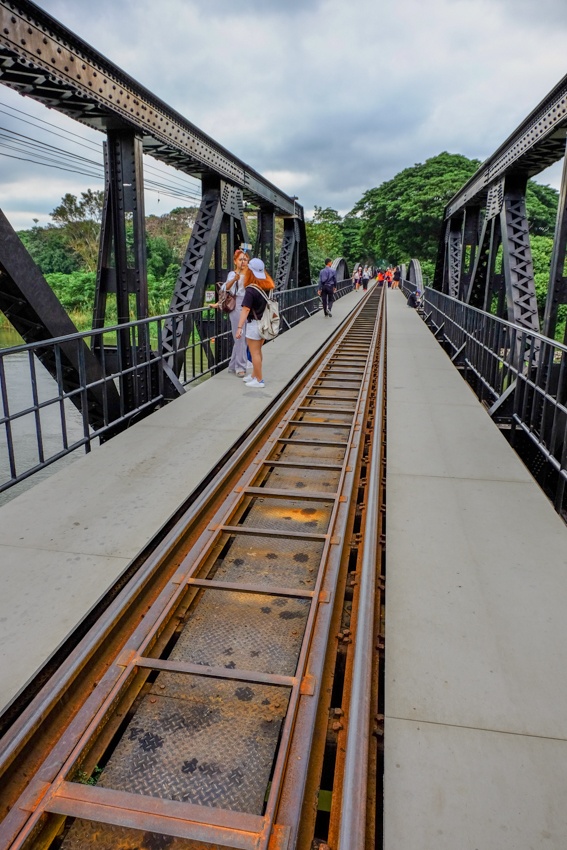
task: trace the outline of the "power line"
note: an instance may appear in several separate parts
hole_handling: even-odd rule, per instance
[[[177,183],[188,196],[200,200],[200,184],[198,180],[191,182],[185,182],[186,176],[177,176],[178,172],[172,167],[174,174],[170,174],[154,166],[146,163],[144,168],[169,181],[169,184],[163,184],[165,193],[165,186],[171,188]],[[19,114],[13,115],[0,108],[0,112],[11,118],[36,127],[36,122],[48,128],[56,127],[58,129],[57,125],[39,118],[6,103],[0,99],[0,105]],[[84,148],[100,153],[102,149],[93,142],[71,131],[67,131],[65,136],[51,129],[46,129],[39,127],[42,131],[58,137]],[[72,136],[81,141],[75,142],[67,136]],[[15,133],[15,131],[7,130],[7,132]],[[25,115],[26,119],[18,116]],[[58,148],[61,152],[65,149]],[[66,152],[72,155],[70,151]]]

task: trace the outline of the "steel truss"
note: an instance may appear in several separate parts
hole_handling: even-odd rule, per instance
[[[259,209],[259,253],[273,275],[276,255],[275,216],[285,216],[284,239],[276,277],[280,289],[311,284],[302,207],[205,134],[29,0],[0,0],[0,82],[106,134],[105,157],[105,195],[93,323],[94,328],[104,327],[108,296],[115,297],[119,324],[148,316],[142,156],[146,153],[190,175],[198,176],[204,185],[201,206],[174,291],[170,311],[178,313],[203,305],[205,288],[231,270],[235,244],[248,240],[243,211],[245,200]],[[103,347],[102,337],[97,337],[96,357],[114,362],[124,374],[120,390],[122,410],[135,410],[151,393],[148,382],[154,378],[146,371],[142,380],[135,363],[149,361],[149,337],[133,337],[126,331],[119,333],[116,350]],[[45,324],[40,333],[53,336],[48,329],[59,322],[62,308],[40,286],[31,290],[19,279],[3,286],[9,276],[3,276],[1,297],[9,304],[12,284],[18,289],[18,299],[28,299],[26,311],[35,317],[31,323]],[[179,350],[185,347],[192,330],[192,320],[169,321],[162,344],[170,356],[165,366],[171,392],[184,391],[177,378],[183,365]],[[126,220],[133,221],[133,248],[126,238]],[[52,302],[53,317],[44,315],[43,306]],[[104,412],[93,409],[91,422],[98,421]],[[208,353],[222,360],[220,349]],[[77,332],[69,322],[65,333]],[[17,255],[23,257],[23,245]],[[32,263],[29,257],[21,263]]]
[[[189,174],[205,177],[214,175],[239,187],[249,202],[272,205],[279,215],[302,215],[293,200],[159,99],[73,33],[29,0],[0,0],[0,81],[9,86],[98,130],[125,128],[141,134],[143,151]]]
[[[567,255],[567,156],[564,160],[556,226],[550,273],[550,282],[544,315],[543,330],[544,335],[551,338],[555,338],[559,306],[567,303],[567,279],[564,272]],[[567,323],[564,340],[567,344]]]
[[[525,203],[526,184],[529,179],[564,156],[567,131],[567,75],[559,83],[449,202],[445,211],[445,225],[439,251],[435,277],[435,287],[470,304],[489,311],[531,330],[539,330],[539,323]],[[559,204],[547,304],[542,321],[544,335],[553,336],[556,331],[558,306],[567,303],[566,279],[563,273],[567,253],[566,190],[567,172],[564,167],[561,197]]]

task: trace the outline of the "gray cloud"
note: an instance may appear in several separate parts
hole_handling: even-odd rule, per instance
[[[158,8],[152,0],[70,0],[39,0],[40,5],[150,90],[258,171],[264,173],[285,191],[298,196],[305,207],[330,206],[347,212],[367,189],[393,177],[399,171],[446,150],[485,160],[565,74],[563,55],[567,25],[561,0],[434,0],[351,0],[243,0],[237,6],[228,0],[161,0]],[[77,176],[44,172],[35,167],[37,209],[52,209],[68,186],[87,188],[89,182]],[[0,158],[0,180],[6,189],[0,207],[27,212],[28,201],[17,204],[17,186],[29,193],[29,167]],[[44,110],[44,117],[58,124],[63,118]],[[162,195],[160,210],[169,201]]]

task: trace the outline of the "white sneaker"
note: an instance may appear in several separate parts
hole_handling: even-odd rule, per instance
[[[252,375],[248,375],[242,379],[244,383],[248,383],[255,379]]]
[[[259,381],[255,378],[253,378],[253,379],[247,382],[246,384],[248,388],[264,388],[265,385],[263,380]]]

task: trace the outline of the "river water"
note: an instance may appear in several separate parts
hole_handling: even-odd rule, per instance
[[[32,388],[29,363],[29,355],[25,352],[4,355],[5,378],[10,414],[25,410],[32,405]],[[39,455],[35,415],[27,414],[11,423],[17,474],[21,474],[39,462]],[[53,456],[63,449],[63,443],[60,405],[56,403],[43,409],[40,414],[41,429],[45,459]],[[34,474],[27,479],[0,493],[0,506],[83,455],[84,449],[80,448]],[[63,415],[67,431],[67,440],[70,445],[83,437],[83,425],[80,412],[67,400],[63,407]],[[35,360],[39,401],[46,401],[57,396],[57,384],[36,357]],[[0,485],[10,480],[7,427],[0,424]],[[0,328],[0,350],[23,344],[23,340],[16,331]],[[4,416],[0,396],[0,419]]]

